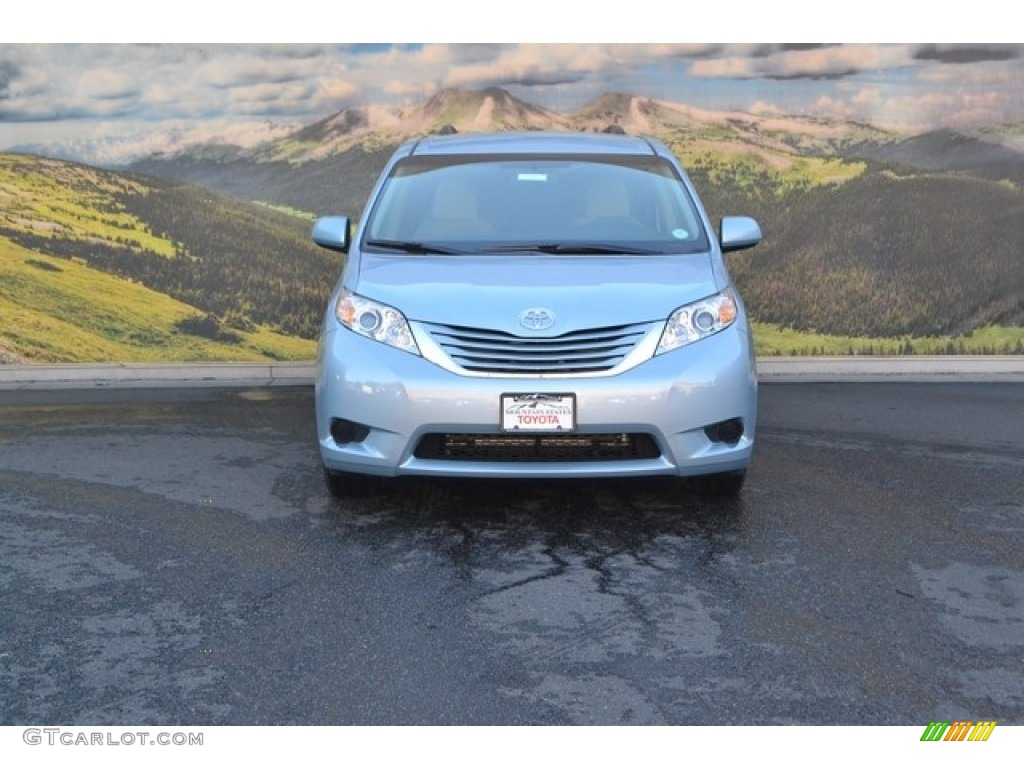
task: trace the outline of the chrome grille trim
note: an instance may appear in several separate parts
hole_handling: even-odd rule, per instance
[[[649,331],[650,322],[580,330],[549,337],[521,336],[501,331],[440,324],[423,323],[422,327],[451,360],[461,369],[472,373],[547,374],[582,374],[608,371],[620,364]]]

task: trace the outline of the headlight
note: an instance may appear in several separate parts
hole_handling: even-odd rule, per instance
[[[660,354],[686,345],[714,334],[732,325],[738,314],[737,303],[731,291],[727,290],[721,293],[675,310],[668,320],[655,354]]]
[[[344,289],[335,305],[335,316],[341,324],[353,331],[368,338],[381,342],[413,354],[420,354],[407,322],[401,312],[389,306],[362,297]]]

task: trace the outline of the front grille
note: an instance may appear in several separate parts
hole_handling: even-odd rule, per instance
[[[615,433],[611,434],[531,435],[509,434],[449,434],[438,433],[422,436],[413,455],[422,459],[499,462],[547,462],[614,461],[657,458],[661,453],[655,440],[648,434]]]
[[[440,324],[426,324],[425,328],[453,361],[463,369],[470,372],[516,374],[565,374],[603,372],[615,368],[647,332],[648,324],[633,324],[575,331],[552,337],[541,338],[519,336],[501,331]]]

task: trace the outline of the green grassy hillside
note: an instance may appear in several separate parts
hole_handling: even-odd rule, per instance
[[[313,358],[318,319],[340,266],[338,260],[308,243],[308,221],[231,200],[198,188],[102,171],[72,163],[27,156],[0,154],[0,362],[263,360]]]
[[[0,362],[134,362],[249,361],[273,359],[311,359],[315,354],[315,342],[288,336],[260,327],[235,332],[233,342],[221,341],[183,332],[178,325],[201,315],[196,308],[119,277],[106,274],[75,261],[44,256],[0,238]]]
[[[795,330],[770,323],[754,322],[752,326],[757,354],[763,356],[840,356],[855,355],[878,356],[927,355],[1024,355],[1024,327],[987,326],[965,335],[956,336],[875,338],[834,335]]]

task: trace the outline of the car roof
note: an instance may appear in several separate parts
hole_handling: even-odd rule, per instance
[[[643,137],[609,133],[557,132],[528,131],[514,132],[431,135],[414,141],[408,148],[409,155],[484,154],[514,154],[519,153],[648,155],[662,154],[651,140]]]

